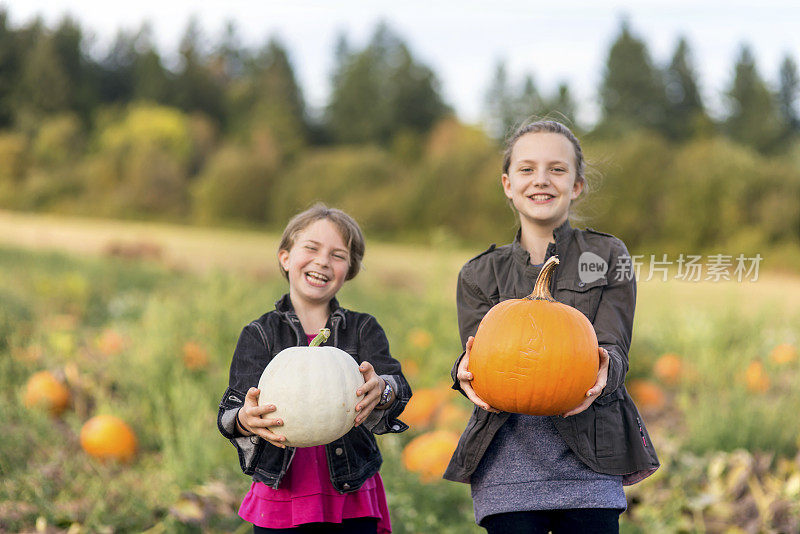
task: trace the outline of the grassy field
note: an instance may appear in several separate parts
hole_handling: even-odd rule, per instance
[[[0,444],[0,532],[248,532],[234,512],[249,483],[239,471],[233,448],[216,432],[216,403],[226,385],[230,357],[241,326],[269,309],[286,288],[274,262],[277,236],[255,233],[0,213],[0,419],[5,427]],[[763,271],[757,283],[642,282],[640,287],[628,385],[638,398],[664,467],[646,482],[628,489],[629,510],[623,517],[623,532],[796,532],[800,526],[800,423],[794,414],[800,403],[800,363],[792,349],[800,340],[800,277]],[[383,471],[396,533],[475,532],[468,487],[437,480],[435,461],[427,475],[404,468],[402,453],[412,440],[436,430],[439,437],[459,434],[469,412],[465,401],[447,389],[449,367],[459,348],[453,298],[458,267],[476,251],[369,243],[363,275],[345,285],[340,299],[346,307],[373,312],[387,331],[395,355],[401,359],[416,396],[406,415],[413,428],[402,435],[379,438],[385,458]],[[82,424],[95,414],[114,414],[133,427],[140,449],[132,463],[101,463],[84,454],[78,441]],[[38,407],[25,407],[25,385],[32,374],[47,369],[70,390],[69,407],[57,417]],[[664,372],[663,354],[675,353],[680,366]]]

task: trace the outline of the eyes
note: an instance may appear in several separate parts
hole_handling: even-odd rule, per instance
[[[339,251],[335,251],[331,256],[335,259],[340,261],[347,262],[349,261],[349,256],[345,253]],[[312,244],[305,244],[302,248],[310,252],[315,253],[319,251],[319,246]]]
[[[549,169],[549,173],[550,172],[554,174],[563,174],[569,172],[566,168],[562,166],[554,166]],[[519,171],[522,174],[531,174],[536,170],[531,166],[527,166],[527,165],[520,168]]]

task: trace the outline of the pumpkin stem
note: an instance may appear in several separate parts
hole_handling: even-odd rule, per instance
[[[331,331],[327,328],[323,328],[313,339],[309,344],[310,347],[318,347],[328,339],[330,335]]]
[[[559,264],[558,256],[551,256],[544,264],[538,276],[532,293],[525,298],[529,300],[544,300],[554,302],[555,300],[552,296],[549,289],[552,276],[555,269],[555,266]]]

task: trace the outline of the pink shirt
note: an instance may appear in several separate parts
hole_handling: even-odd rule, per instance
[[[316,447],[297,448],[293,459],[277,490],[259,482],[253,482],[240,507],[239,514],[243,519],[257,526],[267,528],[292,528],[303,524],[320,522],[341,523],[343,519],[366,517],[378,518],[378,534],[391,533],[391,527],[386,496],[381,478],[378,473],[366,480],[360,489],[352,493],[340,494],[331,483],[324,444]]]

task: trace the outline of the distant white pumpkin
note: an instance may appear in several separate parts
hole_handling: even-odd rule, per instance
[[[270,428],[272,432],[286,437],[286,445],[296,447],[305,447],[326,444],[340,438],[352,428],[357,414],[355,410],[356,404],[364,397],[356,395],[357,388],[365,383],[356,361],[347,353],[335,347],[318,347],[330,334],[330,329],[323,329],[308,347],[303,346],[287,348],[276,355],[265,368],[258,385],[260,392],[259,405],[273,404],[278,408],[267,417],[280,418],[284,425]]]

